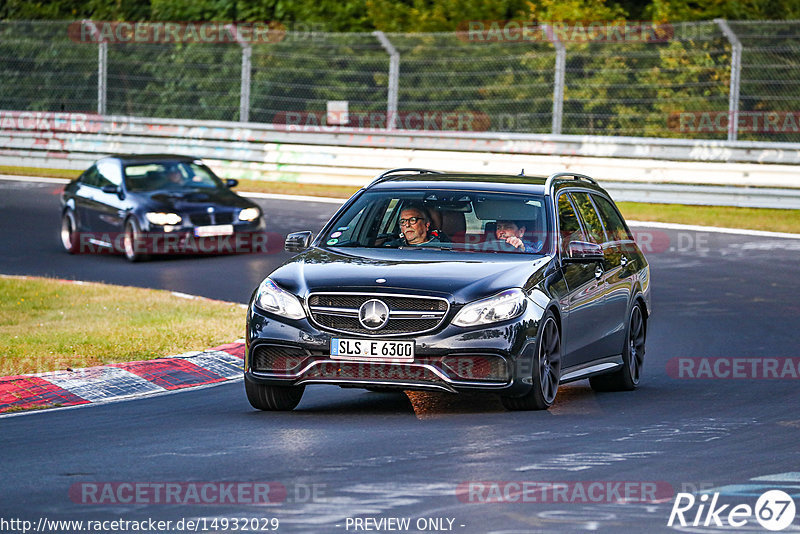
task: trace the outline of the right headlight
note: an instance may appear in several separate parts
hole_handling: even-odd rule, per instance
[[[293,319],[301,319],[306,316],[305,311],[299,299],[294,295],[276,285],[270,278],[266,278],[260,285],[256,293],[255,300],[255,304],[260,308],[274,314]]]
[[[518,316],[523,312],[525,303],[525,295],[521,289],[515,288],[501,292],[496,295],[467,304],[458,313],[452,322],[453,325],[465,327],[493,323],[507,320]]]

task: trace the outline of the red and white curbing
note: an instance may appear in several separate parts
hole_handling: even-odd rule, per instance
[[[244,342],[238,341],[203,351],[196,351],[159,359],[112,364],[72,370],[61,370],[34,374],[0,377],[0,414],[22,410],[42,408],[63,407],[118,400],[145,395],[157,394],[180,389],[214,384],[242,378],[245,346]],[[205,297],[190,295],[178,292],[171,292],[174,296],[194,300],[215,301]],[[103,285],[98,283],[61,279],[52,279],[63,283],[81,285]],[[35,277],[2,274],[1,278],[35,279]]]
[[[179,389],[219,383],[242,378],[245,343],[237,342],[216,347],[207,351],[187,353],[167,358],[105,365],[69,371],[56,371],[27,375],[0,377],[0,413],[30,409],[72,406],[117,400],[138,396],[156,394]]]

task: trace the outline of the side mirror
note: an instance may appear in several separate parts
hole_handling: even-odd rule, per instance
[[[297,232],[288,234],[285,241],[285,250],[289,252],[301,252],[309,247],[313,234],[309,231],[305,231],[301,232]]]
[[[119,186],[115,185],[106,185],[101,188],[101,192],[112,194],[118,194],[121,192],[121,188]]]
[[[587,263],[600,261],[604,261],[604,256],[602,246],[598,244],[580,241],[570,241],[568,249],[568,255],[564,259],[565,262],[580,263]]]
[[[225,183],[226,187],[231,188],[235,187],[239,184],[238,180],[234,179],[226,179]]]

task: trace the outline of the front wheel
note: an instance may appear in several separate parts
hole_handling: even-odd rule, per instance
[[[609,374],[590,377],[590,386],[596,391],[628,391],[636,389],[639,383],[644,359],[646,335],[646,325],[641,305],[637,303],[632,307],[629,317],[627,329],[625,346],[623,348],[623,366],[615,372]]]
[[[147,255],[142,250],[145,244],[139,227],[134,218],[132,218],[126,222],[123,240],[123,251],[125,256],[128,261],[133,262],[141,261],[147,259]]]
[[[501,397],[501,401],[506,409],[514,411],[525,410],[543,410],[549,408],[554,402],[557,392],[560,379],[561,359],[560,333],[553,313],[549,310],[543,318],[539,330],[536,345],[536,354],[534,358],[533,383],[529,392],[521,397]]]
[[[255,383],[245,378],[245,388],[248,400],[253,407],[260,410],[269,411],[291,411],[298,405],[304,392],[305,386],[273,386]]]
[[[62,244],[67,253],[72,254],[76,254],[78,247],[78,237],[77,226],[75,216],[71,209],[67,209],[63,212],[60,236]]]

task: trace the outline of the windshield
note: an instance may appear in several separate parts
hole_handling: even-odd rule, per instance
[[[193,162],[164,162],[160,163],[134,164],[125,166],[125,181],[128,192],[144,192],[160,190],[213,189],[223,187],[222,182],[206,167]]]
[[[440,249],[477,252],[542,254],[549,250],[548,227],[544,198],[540,195],[426,189],[422,191],[367,191],[338,218],[323,237],[322,244],[329,247],[355,247],[413,249]]]

